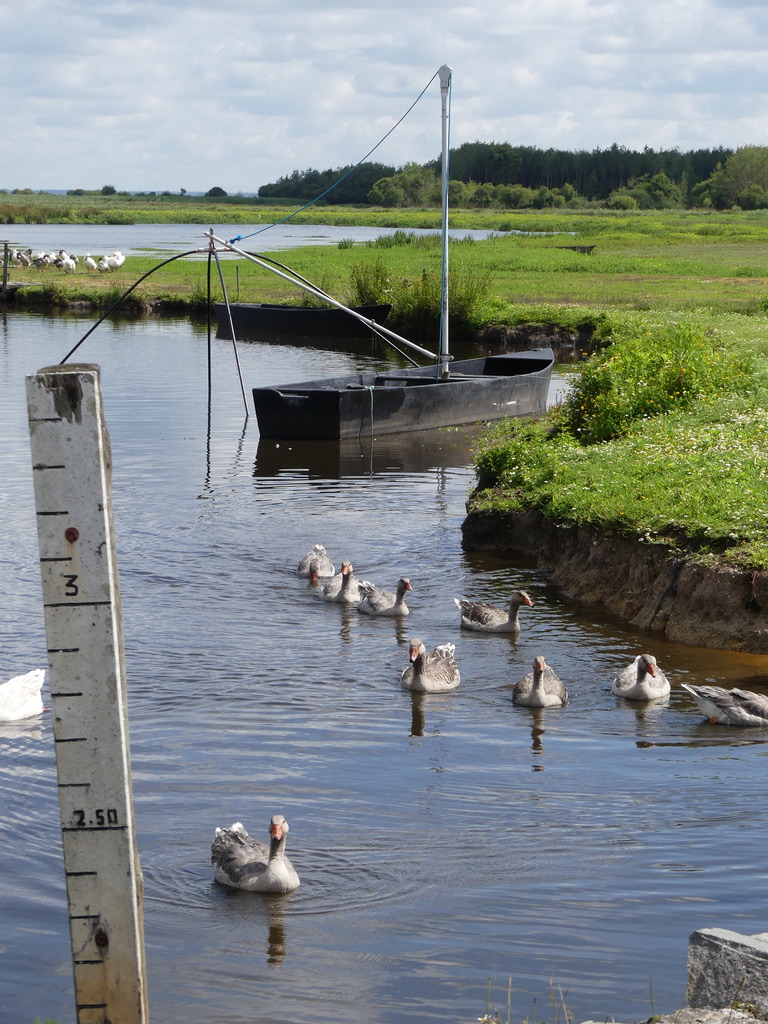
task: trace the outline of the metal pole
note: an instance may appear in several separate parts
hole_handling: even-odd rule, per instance
[[[7,292],[8,271],[9,257],[9,249],[7,240],[3,240],[3,245],[4,249],[3,258],[2,289],[2,297],[4,302],[6,300]]]
[[[449,377],[449,286],[448,263],[448,210],[449,134],[449,105],[452,69],[445,64],[439,69],[441,98],[442,160],[442,301],[440,327],[440,377]]]
[[[142,912],[142,879],[135,840],[129,750],[123,636],[111,494],[111,453],[103,416],[98,366],[70,364],[45,368],[27,378],[27,396],[62,833],[77,1016],[77,1024],[148,1024]]]

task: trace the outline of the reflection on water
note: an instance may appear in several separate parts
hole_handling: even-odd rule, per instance
[[[761,800],[768,732],[705,725],[680,681],[766,689],[768,658],[685,647],[632,629],[603,610],[573,601],[530,562],[462,552],[460,527],[473,475],[469,463],[473,431],[449,431],[349,445],[260,442],[253,416],[246,423],[229,343],[215,341],[211,413],[208,419],[205,337],[182,322],[117,324],[78,355],[100,365],[114,460],[113,486],[125,627],[137,836],[144,877],[150,1008],[154,1024],[242,1024],[243,1017],[352,1024],[364,1013],[379,1024],[473,1019],[483,1012],[488,978],[497,994],[513,979],[513,1012],[523,1016],[557,984],[576,1018],[640,1019],[684,1005],[687,935],[697,927],[719,926],[750,933],[766,927],[755,892],[765,881],[760,858],[768,814]],[[0,1004],[8,1020],[74,1019],[51,723],[47,716],[0,730],[0,834],[8,868],[0,877],[0,911],[4,924]],[[2,581],[4,679],[45,661],[23,378],[59,357],[85,331],[84,322],[10,314],[0,337],[6,543]],[[290,820],[289,854],[303,881],[296,893],[272,898],[226,890],[212,881],[208,855],[214,828],[238,820],[258,836],[276,811]],[[358,575],[388,588],[404,573],[414,586],[407,620],[380,620],[320,600],[294,567],[314,542],[324,543],[337,563],[349,557]],[[318,377],[377,365],[370,355],[252,344],[239,351],[246,384]],[[399,687],[412,636],[455,644],[463,681],[452,693],[415,695]],[[504,604],[519,586],[534,600],[519,637],[462,633],[452,598],[463,595]],[[649,649],[673,682],[670,700],[651,706],[622,701],[609,691],[614,674]],[[572,698],[563,709],[534,710],[513,706],[510,689],[540,652],[567,684]]]

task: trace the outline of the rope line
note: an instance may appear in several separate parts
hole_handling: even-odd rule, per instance
[[[401,117],[385,134],[376,145],[341,177],[315,198],[298,209],[280,219],[244,236],[238,235],[230,239],[231,244],[254,236],[286,222],[321,200],[340,184],[355,170],[373,154],[399,126],[411,112],[424,95],[434,80],[440,72],[436,71],[420,93]]]

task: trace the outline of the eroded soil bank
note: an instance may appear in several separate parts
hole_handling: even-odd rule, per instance
[[[521,513],[488,513],[471,510],[462,525],[463,546],[466,551],[490,551],[502,554],[524,553],[535,558],[539,566],[548,572],[552,581],[572,596],[586,602],[598,602],[639,628],[663,632],[669,640],[693,645],[768,655],[768,574],[688,564],[663,546],[646,544],[616,535],[606,535],[592,529],[557,526],[533,511]]]

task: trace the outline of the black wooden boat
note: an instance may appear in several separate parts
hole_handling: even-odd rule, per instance
[[[251,389],[261,437],[315,440],[340,440],[419,431],[539,413],[545,411],[555,355],[550,348],[452,361],[448,343],[448,104],[452,72],[446,64],[439,69],[442,116],[442,283],[439,353],[435,354],[389,330],[385,325],[362,321],[360,311],[347,308],[299,276],[287,279],[326,300],[332,308],[297,307],[315,317],[323,315],[346,318],[339,323],[338,336],[348,336],[348,331],[362,329],[403,345],[436,362],[393,371],[371,372]],[[229,243],[227,248],[285,277],[289,276],[253,254],[247,254]],[[229,309],[245,308],[245,304],[234,304]],[[306,333],[318,334],[316,326]]]
[[[371,327],[356,317],[349,315],[346,309],[333,306],[290,305],[266,303],[231,303],[228,308],[225,303],[216,303],[217,333],[224,337],[231,337],[230,314],[236,337],[254,337],[263,334],[279,337],[296,336],[345,338],[365,338],[371,336]],[[392,308],[388,303],[349,307],[364,318],[383,324]]]
[[[545,410],[554,360],[552,348],[515,352],[452,362],[450,375],[439,376],[438,366],[412,367],[394,371],[369,372],[283,385],[253,388],[253,399],[261,436],[269,438],[338,439],[421,430],[541,413]]]

